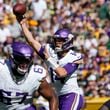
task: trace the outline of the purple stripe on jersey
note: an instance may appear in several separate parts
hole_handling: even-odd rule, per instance
[[[83,98],[82,98],[82,95],[80,99],[78,98],[78,94],[75,93],[69,93],[69,94],[61,95],[61,96],[59,96],[59,110],[75,110],[75,108],[78,108],[76,110],[80,110],[83,104]],[[80,99],[81,99],[81,100]],[[74,107],[75,107],[75,108]]]
[[[30,107],[25,110],[36,110],[36,107],[33,105],[30,106]]]
[[[64,67],[67,72],[68,75],[70,75],[77,70],[78,66],[78,64],[74,63],[69,63],[64,66]]]

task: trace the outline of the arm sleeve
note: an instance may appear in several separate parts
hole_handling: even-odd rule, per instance
[[[66,70],[68,75],[70,75],[75,72],[78,68],[78,64],[74,63],[68,63],[62,67],[66,69],[64,70]]]

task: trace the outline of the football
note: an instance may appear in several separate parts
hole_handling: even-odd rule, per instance
[[[14,14],[19,16],[20,15],[24,15],[26,12],[26,5],[22,3],[18,3],[14,5],[13,8],[13,12]]]

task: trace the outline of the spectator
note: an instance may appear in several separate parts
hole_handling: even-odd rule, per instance
[[[6,41],[7,37],[11,36],[11,33],[7,27],[5,26],[4,21],[4,16],[2,15],[0,15],[0,42],[3,43]]]
[[[110,12],[109,14],[110,9],[109,9],[108,5],[105,0],[97,0],[98,8],[99,6],[98,11],[98,15],[100,19],[110,19]]]
[[[32,4],[31,8],[33,12],[33,17],[34,19],[39,21],[40,20],[44,19],[46,15],[47,8],[47,4],[45,0],[36,0],[32,2]]]
[[[8,15],[9,23],[7,27],[9,30],[13,38],[15,38],[20,37],[21,33],[21,29],[17,21],[16,22],[16,18],[14,16],[10,15],[9,17]]]

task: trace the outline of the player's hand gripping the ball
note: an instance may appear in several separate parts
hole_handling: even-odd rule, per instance
[[[18,22],[20,22],[23,18],[23,17],[26,12],[26,5],[22,3],[16,3],[13,7],[13,12],[16,17]]]

